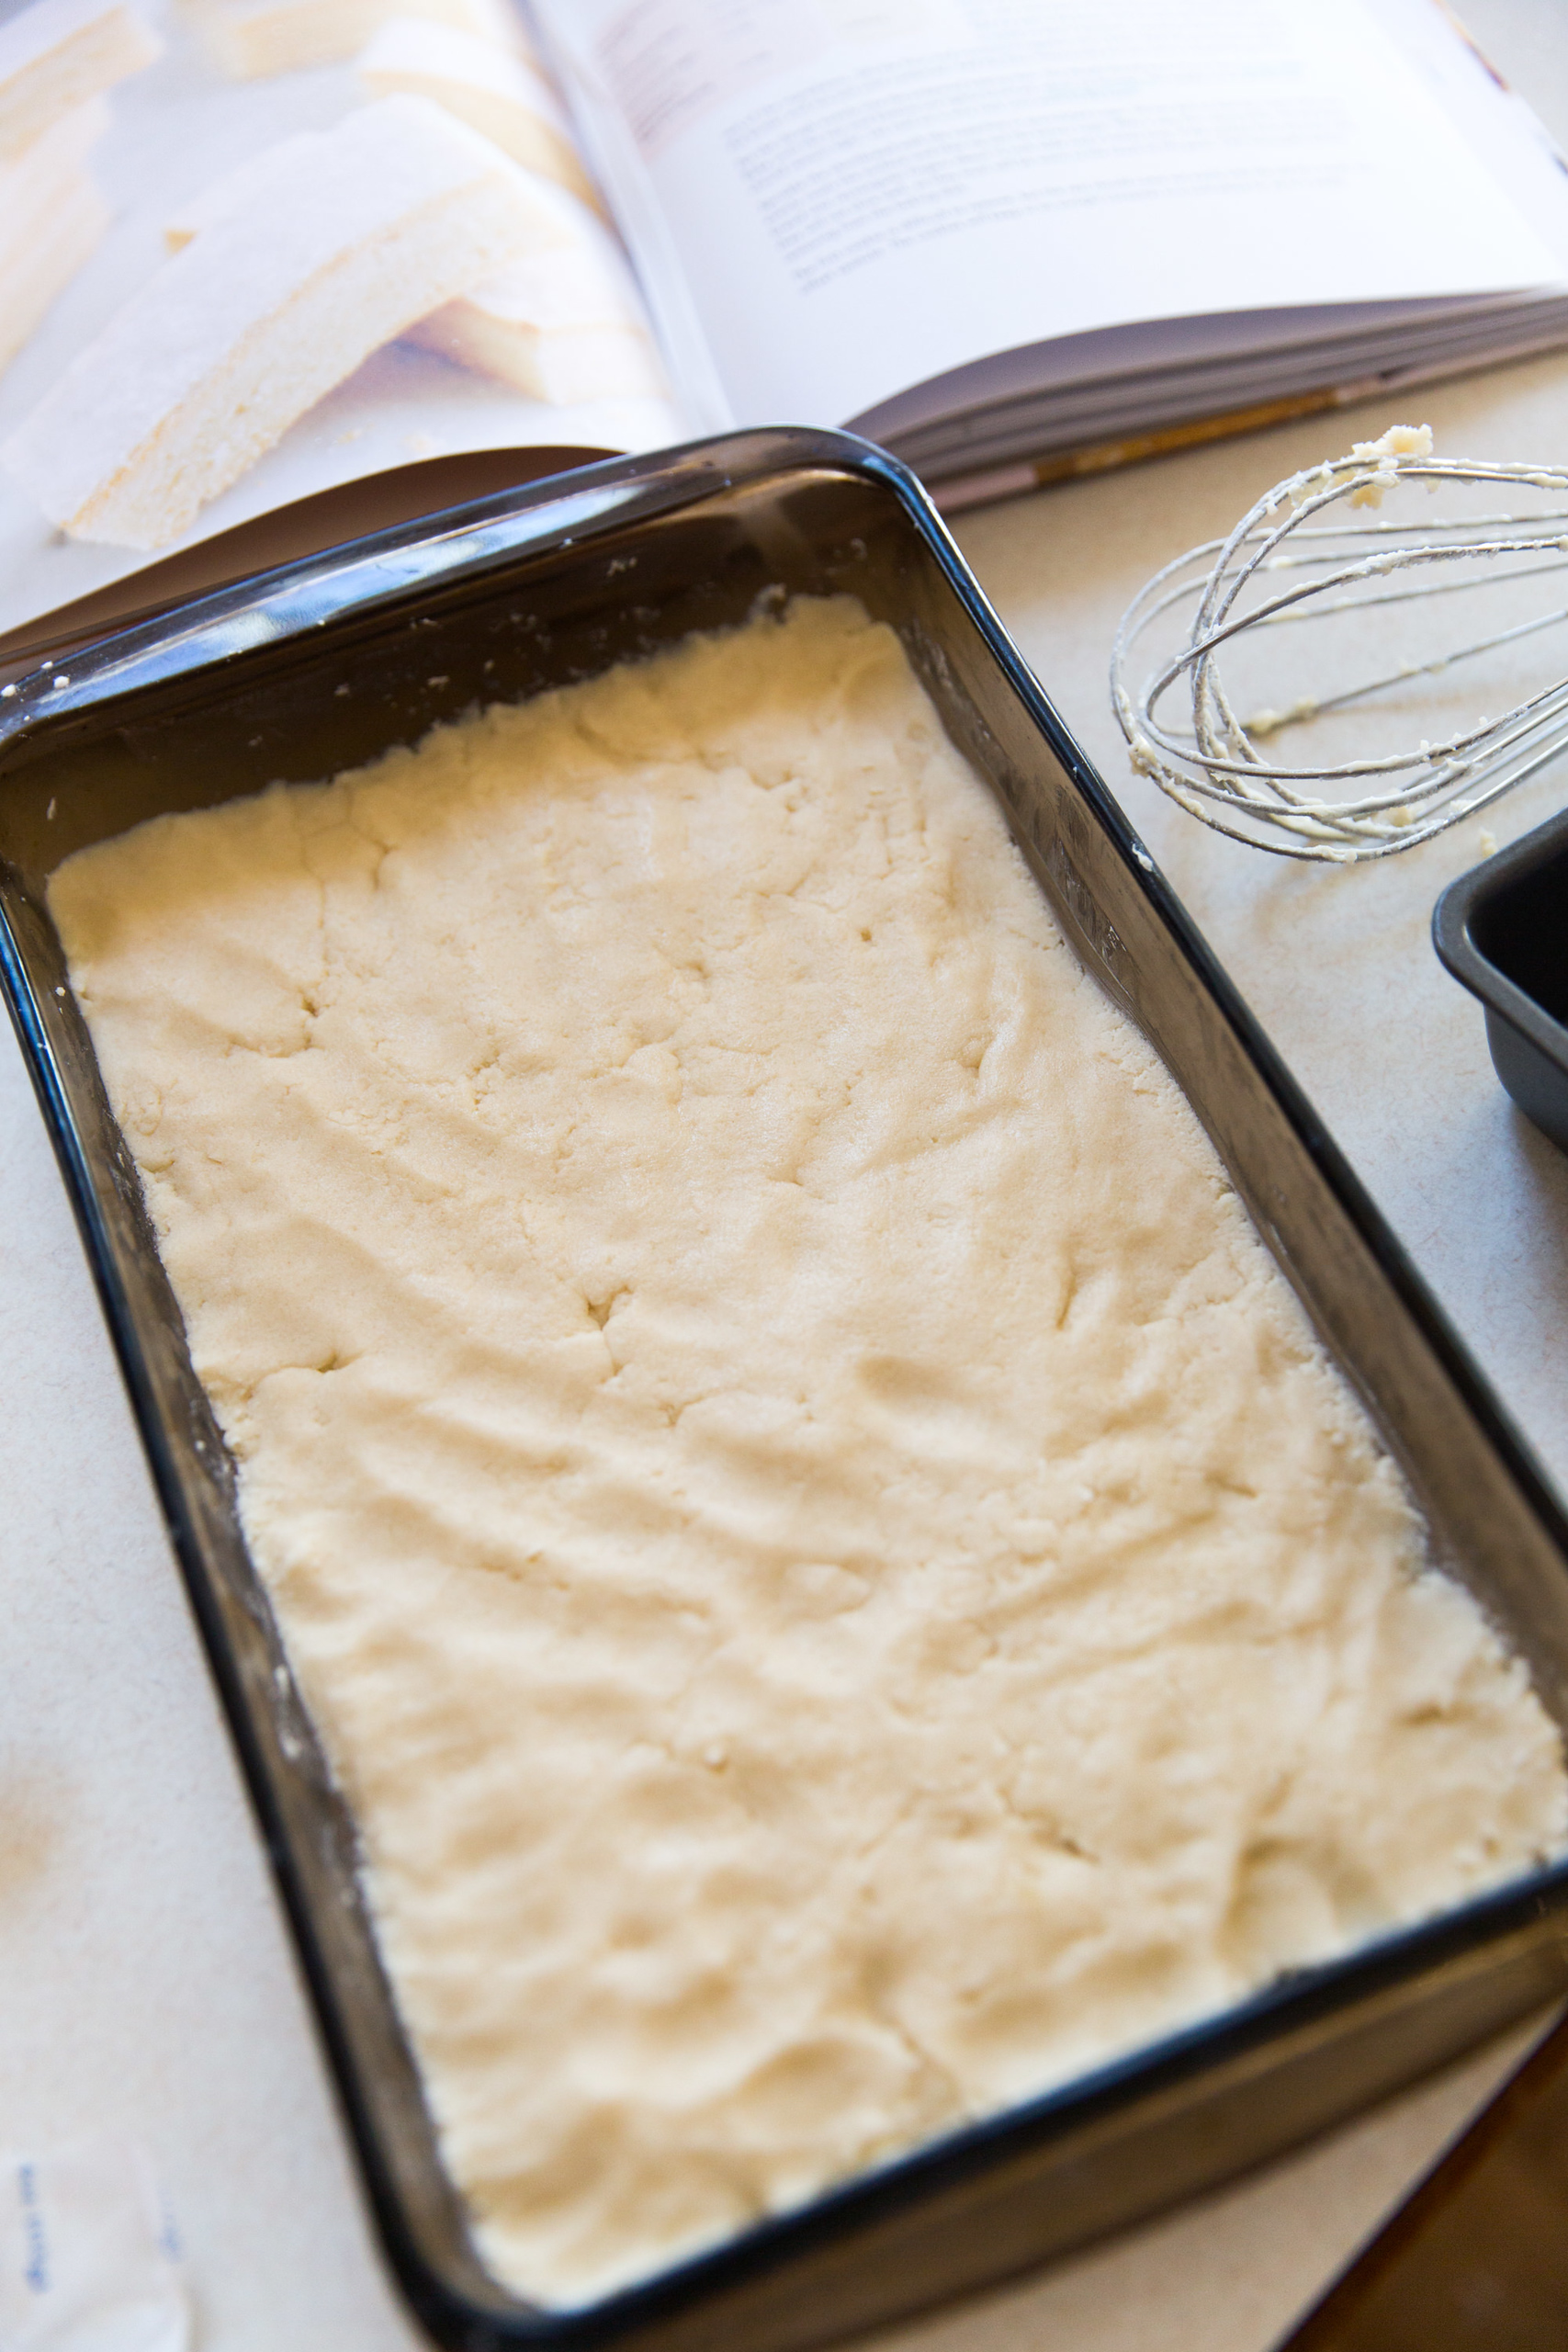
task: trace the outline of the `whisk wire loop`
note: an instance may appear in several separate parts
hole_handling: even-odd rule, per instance
[[[1379,440],[1274,485],[1223,538],[1207,541],[1156,571],[1129,605],[1117,632],[1111,662],[1111,696],[1135,766],[1191,814],[1226,836],[1294,858],[1349,863],[1400,853],[1478,810],[1536,774],[1568,746],[1568,677],[1545,687],[1504,713],[1408,751],[1310,766],[1271,761],[1259,746],[1280,729],[1365,702],[1371,695],[1568,623],[1568,605],[1492,631],[1453,650],[1276,712],[1240,717],[1224,682],[1219,657],[1246,632],[1380,608],[1477,586],[1476,564],[1488,564],[1488,584],[1531,581],[1568,568],[1568,504],[1550,504],[1535,513],[1325,521],[1333,507],[1373,508],[1396,483],[1506,484],[1560,497],[1568,490],[1568,469],[1434,458],[1427,428],[1394,427]],[[1189,603],[1195,606],[1184,639],[1134,693],[1127,682],[1134,650],[1157,624]],[[1179,732],[1160,716],[1160,704],[1185,681],[1190,729]],[[1350,798],[1324,790],[1359,783],[1371,787]],[[1429,576],[1457,563],[1472,569],[1458,580]],[[1400,572],[1411,575],[1399,588],[1377,584]]]

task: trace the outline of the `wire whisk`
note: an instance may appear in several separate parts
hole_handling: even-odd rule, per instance
[[[1437,459],[1428,427],[1397,426],[1347,456],[1289,477],[1262,496],[1226,537],[1196,548],[1156,572],[1130,605],[1118,628],[1111,662],[1111,697],[1135,767],[1191,814],[1226,836],[1295,859],[1353,863],[1402,852],[1475,813],[1539,772],[1568,746],[1568,676],[1505,712],[1411,750],[1314,767],[1271,762],[1261,747],[1279,730],[1337,711],[1568,622],[1564,604],[1419,662],[1405,662],[1343,690],[1239,717],[1223,681],[1220,656],[1243,633],[1346,615],[1369,616],[1359,642],[1375,639],[1375,609],[1506,581],[1526,581],[1568,568],[1568,469]],[[1404,483],[1526,486],[1551,500],[1540,513],[1438,516],[1416,522],[1326,519],[1332,508],[1375,509],[1388,490]],[[1153,626],[1196,602],[1185,639],[1135,692],[1128,682],[1133,650]],[[1183,683],[1190,697],[1190,728],[1167,723],[1160,706]]]

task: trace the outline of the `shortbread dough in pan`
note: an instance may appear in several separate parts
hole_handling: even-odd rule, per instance
[[[1562,1850],[1568,1820],[1559,1736],[1469,1596],[1424,1566],[1422,1526],[1164,1066],[1075,963],[987,792],[952,749],[892,634],[843,600],[809,602],[520,707],[492,707],[353,775],[152,822],[62,865],[51,901],[205,1380],[241,1467],[246,1531],[362,1835],[378,1929],[453,2169],[497,2274],[545,2301],[573,2302],[649,2272],[844,2177]]]

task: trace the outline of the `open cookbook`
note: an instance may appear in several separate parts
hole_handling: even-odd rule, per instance
[[[134,611],[170,573],[165,558],[355,481],[426,466],[433,506],[453,495],[443,458],[536,448],[567,461],[757,423],[851,425],[905,456],[948,506],[1568,340],[1568,174],[1537,123],[1434,0],[0,0],[0,633],[16,640],[58,608]]]

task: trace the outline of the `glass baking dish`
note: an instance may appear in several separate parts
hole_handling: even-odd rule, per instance
[[[919,488],[893,459],[845,435],[778,430],[601,466],[351,543],[207,596],[0,690],[0,962],[9,1003],[74,1204],[176,1551],[294,1931],[327,2053],[389,2260],[425,2326],[447,2346],[630,2345],[661,2352],[783,2352],[829,2342],[1009,2274],[1225,2178],[1398,2086],[1560,1989],[1568,1979],[1568,1865],[1557,1865],[1342,1959],[1290,1974],[1243,2005],[884,2167],[592,2307],[553,2312],[525,2305],[483,2269],[446,2175],[359,1892],[354,1826],[334,1790],[242,1537],[226,1449],[199,1384],[46,908],[46,877],[69,852],[150,817],[354,766],[473,706],[582,678],[691,631],[741,620],[764,592],[852,592],[897,631],[955,743],[997,793],[1040,885],[1085,966],[1142,1026],[1190,1098],[1266,1238],[1377,1422],[1428,1516],[1438,1552],[1527,1658],[1546,1705],[1568,1721],[1568,1529],[1540,1475],[1320,1125],[1006,637]]]

